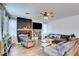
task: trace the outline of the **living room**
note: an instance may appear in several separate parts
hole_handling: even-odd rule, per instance
[[[79,42],[79,32],[78,34],[79,28],[78,29],[79,22],[78,24],[79,20],[78,21],[79,17],[79,11],[77,10],[79,10],[78,6],[79,8],[79,3],[4,3],[0,3],[0,36],[1,42],[0,40],[1,47],[1,51],[0,49],[1,54],[0,55],[13,56],[79,56],[79,44],[78,46]]]

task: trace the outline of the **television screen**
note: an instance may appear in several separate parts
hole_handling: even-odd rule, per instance
[[[33,22],[33,29],[42,29],[42,24],[40,23]]]

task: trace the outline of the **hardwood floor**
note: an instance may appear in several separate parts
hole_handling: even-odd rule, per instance
[[[30,48],[26,48],[19,44],[13,44],[10,50],[9,55],[10,56],[46,56],[46,55],[43,51],[43,50],[39,44],[34,44],[36,45]]]

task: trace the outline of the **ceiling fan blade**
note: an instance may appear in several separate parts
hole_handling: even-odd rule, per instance
[[[53,14],[53,12],[50,12],[50,14]]]
[[[44,16],[39,16],[37,17],[42,18]]]
[[[53,17],[55,16],[50,16]]]
[[[43,15],[45,14],[41,13],[39,13]]]

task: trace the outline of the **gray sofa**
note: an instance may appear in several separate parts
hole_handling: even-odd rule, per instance
[[[50,56],[61,56],[61,55],[57,49],[51,46],[47,46],[49,47],[45,47],[44,50],[45,53]]]
[[[45,47],[44,48],[44,52],[49,55],[52,56],[74,56],[77,51],[78,53],[79,50],[79,39],[74,39],[76,40],[72,40],[67,42],[61,42],[55,45],[55,44],[49,46],[49,45]],[[79,54],[76,55],[78,56]]]

